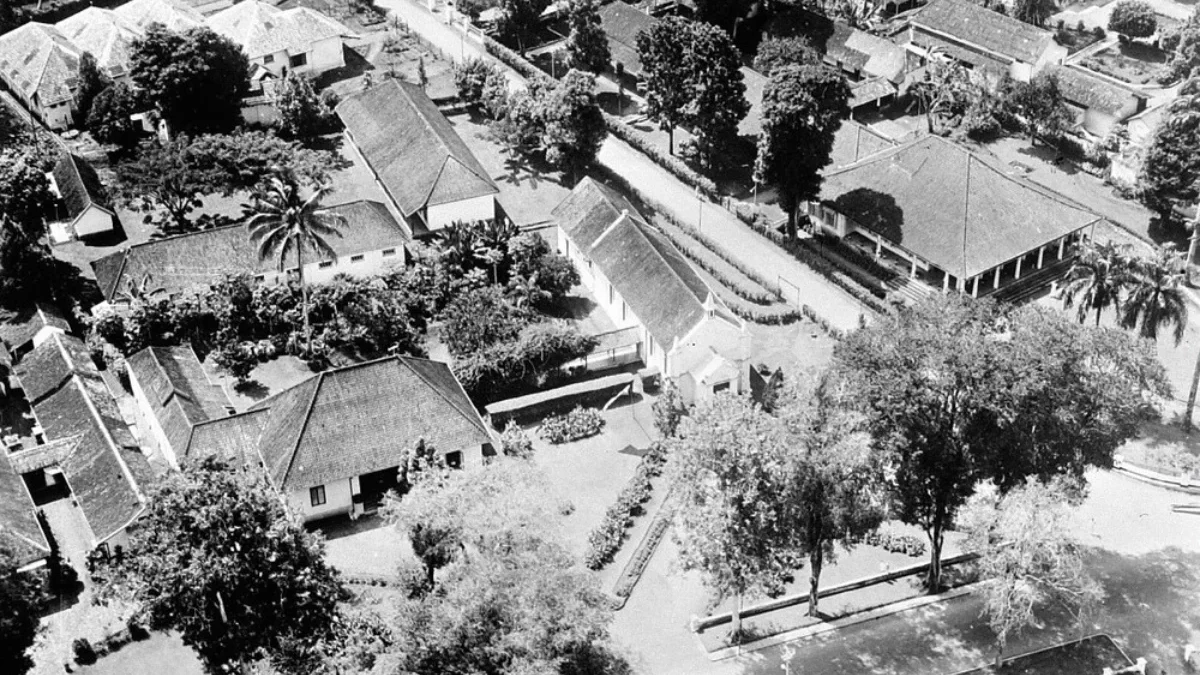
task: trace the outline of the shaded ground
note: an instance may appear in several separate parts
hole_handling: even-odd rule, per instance
[[[1017,657],[1004,663],[1002,668],[985,667],[960,675],[1075,675],[1081,673],[1097,673],[1107,669],[1118,669],[1132,664],[1129,659],[1115,643],[1108,636],[1098,636],[1027,655]]]
[[[1119,43],[1083,59],[1081,65],[1090,69],[1135,85],[1147,84],[1155,81],[1167,59],[1167,54],[1156,48],[1139,42]]]
[[[406,559],[416,563],[409,541],[377,515],[368,515],[352,521],[347,517],[325,519],[314,528],[320,531],[326,539],[326,560],[345,575],[354,576],[365,576],[394,577],[401,561]]]

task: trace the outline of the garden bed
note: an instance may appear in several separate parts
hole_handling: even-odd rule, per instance
[[[1168,58],[1167,54],[1158,48],[1139,42],[1116,44],[1083,60],[1081,66],[1131,84],[1141,85],[1155,82]]]
[[[1068,48],[1068,56],[1077,53],[1103,39],[1101,34],[1098,35],[1095,30],[1087,29],[1080,31],[1078,27],[1070,28],[1066,28],[1065,26],[1055,31],[1055,41]]]

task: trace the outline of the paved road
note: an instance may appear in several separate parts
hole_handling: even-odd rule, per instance
[[[599,161],[634,186],[639,186],[657,202],[685,222],[696,224],[699,218],[704,232],[720,242],[744,263],[757,269],[770,280],[780,282],[790,303],[806,304],[836,327],[846,330],[856,328],[860,315],[871,314],[861,303],[750,229],[725,210],[709,203],[699,204],[694,191],[645,156],[618,139],[609,136],[602,147]],[[445,14],[433,14],[426,7],[411,0],[380,0],[380,6],[398,15],[415,31],[454,60],[477,58],[493,60],[480,45],[445,23]],[[507,68],[515,87],[524,86],[519,75]]]

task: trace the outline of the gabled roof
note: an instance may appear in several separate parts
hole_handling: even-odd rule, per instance
[[[198,461],[211,457],[216,457],[236,466],[258,466],[263,462],[258,453],[258,442],[270,414],[269,409],[259,409],[225,417],[218,418],[197,424],[192,431],[189,443],[179,458],[181,464]]]
[[[600,268],[630,308],[664,350],[670,350],[678,339],[682,339],[706,318],[708,307],[715,307],[733,324],[740,324],[680,253],[664,236],[648,224],[626,200],[613,190],[586,177],[552,213],[557,223],[580,251]]]
[[[404,216],[408,217],[427,206],[453,202],[498,193],[496,185],[447,120],[419,86],[394,79],[389,79],[369,89],[342,101],[335,109],[352,139]]]
[[[598,12],[602,29],[607,37],[611,55],[613,60],[624,64],[625,71],[637,77],[641,72],[642,68],[636,45],[637,36],[643,31],[650,30],[658,23],[658,19],[620,0],[617,0],[600,8]]]
[[[8,538],[16,556],[18,566],[23,566],[47,557],[51,552],[49,543],[35,516],[35,505],[22,478],[12,466],[4,452],[0,452],[0,540]]]
[[[244,0],[207,18],[206,23],[211,29],[240,45],[251,59],[282,52],[292,55],[311,51],[314,44],[323,40],[343,36],[352,38],[355,34],[348,27],[320,13],[304,7],[283,10],[258,0]]]
[[[53,171],[54,182],[65,204],[70,218],[75,219],[93,205],[106,211],[112,213],[106,191],[95,170],[85,159],[63,149]]]
[[[848,105],[852,109],[875,102],[887,96],[897,94],[897,87],[884,77],[874,77],[863,81],[850,83],[851,97]]]
[[[9,86],[28,99],[36,98],[39,105],[46,106],[71,100],[77,81],[79,51],[67,37],[53,25],[31,22],[20,26],[0,36],[0,75]]]
[[[93,262],[92,267],[102,293],[110,301],[126,288],[127,280],[139,280],[149,274],[155,286],[170,294],[203,290],[230,275],[276,272],[279,268],[277,258],[261,259],[245,225],[234,225],[139,243]],[[327,236],[327,241],[340,258],[403,245],[408,241],[406,234],[385,206],[379,202],[360,200],[330,207],[322,211],[346,218],[346,226],[340,230],[341,236]],[[310,252],[309,261],[316,260],[315,252]]]
[[[62,312],[55,306],[39,302],[20,308],[0,308],[0,338],[6,345],[15,349],[26,345],[44,328],[53,328],[65,332],[70,330],[68,321]]]
[[[911,25],[945,34],[963,43],[974,46],[1026,63],[1036,63],[1053,43],[1053,37],[1051,33],[977,4],[960,0],[934,0],[911,18]]]
[[[894,141],[873,131],[868,127],[853,120],[844,120],[841,125],[835,133],[830,165],[824,171],[829,172],[856,162],[860,160],[898,145]]]
[[[75,46],[81,54],[86,51],[92,54],[100,68],[113,78],[121,77],[129,72],[132,52],[132,44],[141,34],[141,28],[131,23],[114,10],[91,6],[58,22],[56,26]]]
[[[153,23],[158,23],[173,31],[182,31],[202,25],[205,19],[197,10],[185,2],[178,0],[131,0],[113,9],[125,21],[143,30]]]
[[[853,221],[954,275],[968,279],[1100,220],[1099,216],[1030,181],[1007,174],[1004,169],[954,143],[937,136],[928,136],[826,174],[820,200]]]
[[[55,333],[17,364],[16,371],[37,418],[50,441],[78,437],[77,446],[61,461],[64,476],[94,535],[102,542],[123,529],[144,510],[144,497],[140,488],[153,478],[148,461],[138,448],[107,387],[91,360],[86,345],[75,337]]]
[[[902,81],[908,57],[904,48],[888,40],[854,28],[841,22],[832,22],[832,33],[825,44],[825,61],[850,70],[861,70],[864,75],[870,77],[881,77],[893,83]]]
[[[397,466],[405,450],[422,438],[443,452],[467,449],[493,442],[487,428],[447,364],[413,357],[395,356],[323,372],[255,405],[248,413],[212,421],[197,427],[187,454],[190,461],[216,452],[231,458],[247,457],[254,447],[275,487],[282,491],[303,489]]]
[[[174,452],[181,453],[187,448],[193,429],[199,423],[225,416],[230,402],[222,389],[209,381],[198,358],[190,346],[148,347],[128,358],[128,366],[131,374],[137,381],[146,397],[154,415]]]
[[[1059,85],[1065,99],[1069,102],[1086,109],[1094,110],[1117,117],[1119,122],[1135,114],[1147,98],[1144,93],[1138,92],[1074,66],[1056,66],[1048,70],[1057,77]]]

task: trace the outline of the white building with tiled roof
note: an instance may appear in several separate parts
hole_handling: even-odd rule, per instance
[[[927,56],[934,51],[962,63],[970,68],[1006,74],[1019,81],[1027,82],[1049,65],[1062,64],[1069,50],[1055,41],[1051,32],[964,0],[934,0],[911,18],[907,37],[909,48],[916,56]]]
[[[32,22],[20,26],[0,36],[0,77],[6,86],[27,108],[53,130],[65,129],[72,123],[74,112],[74,97],[77,81],[80,50],[54,25]]]
[[[204,21],[203,15],[189,4],[180,0],[132,0],[116,7],[113,11],[125,21],[143,31],[155,22],[173,31],[181,31],[200,26]]]
[[[54,24],[80,53],[89,52],[96,60],[99,67],[114,81],[127,81],[129,75],[133,41],[142,36],[142,29],[128,21],[114,10],[91,6]]]
[[[344,40],[356,36],[348,27],[316,11],[303,7],[284,10],[258,0],[244,0],[207,18],[206,26],[241,46],[248,56],[252,66],[261,66],[279,77],[289,71],[300,73],[316,73],[344,66]]]

